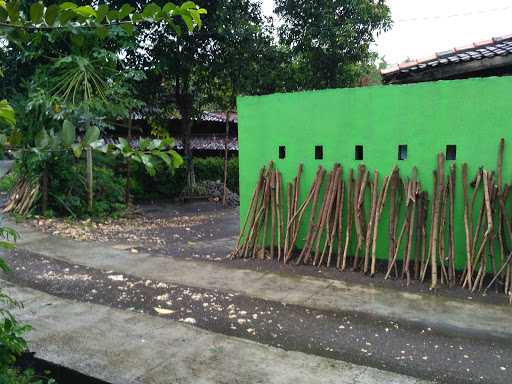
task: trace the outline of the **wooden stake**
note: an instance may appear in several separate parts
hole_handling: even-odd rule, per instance
[[[305,242],[296,263],[300,264],[304,259],[309,260],[309,253],[311,249],[315,228],[315,217],[317,213],[318,201],[319,194],[323,181],[325,170],[319,165],[316,175],[312,188],[313,194],[313,203],[310,212],[306,241]]]
[[[259,192],[262,185],[262,181],[265,170],[264,166],[260,171],[256,185],[252,196],[247,214],[244,221],[234,250],[232,253],[231,258],[236,258],[239,254],[240,246],[242,238],[244,238],[245,233],[248,222],[254,217],[255,213],[255,209],[259,195]]]
[[[347,211],[347,222],[346,229],[345,242],[342,259],[341,266],[338,259],[338,268],[342,271],[346,270],[347,260],[347,255],[351,240],[352,230],[352,221],[354,217],[353,203],[354,201],[354,184],[353,171],[354,170],[350,169],[349,174],[348,184]]]
[[[374,276],[376,272],[376,249],[378,236],[379,222],[383,209],[386,200],[387,192],[390,180],[390,177],[386,176],[384,179],[382,188],[381,189],[378,200],[377,207],[373,228],[374,229],[372,243],[371,267],[370,272],[371,276]],[[392,171],[391,176],[395,172],[396,166]]]
[[[363,266],[363,274],[368,272],[370,256],[370,252],[372,244],[373,227],[375,219],[377,209],[378,195],[378,171],[374,170],[373,178],[373,182],[371,192],[371,204],[370,219],[367,227],[365,241],[365,250]]]
[[[442,153],[438,153],[438,176],[437,189],[436,200],[434,206],[434,217],[432,225],[432,232],[431,263],[431,289],[435,289],[437,286],[437,243],[439,232],[438,234],[440,200],[443,195],[444,187],[444,157]]]

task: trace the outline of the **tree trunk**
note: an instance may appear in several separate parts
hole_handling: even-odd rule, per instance
[[[88,206],[89,212],[92,212],[93,206],[93,167],[92,150],[91,146],[87,146],[86,151],[86,166],[87,180],[88,202]]]
[[[190,118],[190,109],[188,105],[186,105],[181,108],[180,107],[181,117],[182,134],[183,144],[184,158],[186,166],[187,180],[187,187],[192,188],[195,184],[195,176],[193,164],[192,151],[191,144],[192,126],[192,122]]]
[[[228,110],[226,111],[225,126],[225,139],[224,146],[225,144],[224,155],[224,167],[223,200],[223,206],[226,206],[227,188],[227,179],[228,157],[228,152],[229,130],[229,125],[230,111]]]
[[[42,207],[43,215],[45,215],[48,210],[48,189],[49,181],[48,168],[47,163],[45,163],[43,171],[42,180]]]
[[[125,203],[128,207],[129,206],[131,201],[130,196],[130,192],[131,170],[130,161],[129,159],[125,159],[126,174],[125,197]],[[132,126],[133,122],[132,117],[132,111],[130,108],[129,113],[128,128],[127,137],[128,144],[131,145],[132,135]]]

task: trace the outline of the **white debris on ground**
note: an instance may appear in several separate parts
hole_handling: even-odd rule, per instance
[[[100,222],[95,222],[90,219],[72,222],[62,219],[50,218],[52,219],[38,218],[31,221],[33,225],[43,232],[52,234],[75,240],[92,240],[102,242],[122,241],[130,244],[127,245],[115,245],[116,249],[123,249],[128,250],[133,253],[138,253],[137,249],[133,247],[134,243],[138,245],[147,244],[157,248],[166,244],[167,240],[158,235],[158,230],[169,229],[182,229],[190,232],[192,226],[207,223],[213,219],[214,215],[201,214],[203,215],[188,216],[184,215],[168,218],[146,217],[147,216],[115,219],[110,219]],[[182,238],[177,233],[177,237]]]
[[[75,281],[90,281],[92,278],[92,276],[87,274],[77,274],[61,273],[53,271],[49,271],[38,275],[35,277],[39,279],[50,280],[54,280]]]
[[[123,275],[111,275],[107,276],[108,278],[109,279],[115,281],[124,281],[124,279]]]

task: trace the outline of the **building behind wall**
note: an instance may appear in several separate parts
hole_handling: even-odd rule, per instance
[[[431,193],[433,180],[432,173],[436,166],[436,155],[440,152],[448,155],[447,167],[454,161],[457,168],[455,224],[458,266],[465,259],[465,245],[461,167],[464,162],[468,163],[471,178],[480,166],[496,169],[498,142],[503,137],[508,144],[512,139],[512,77],[490,77],[451,81],[428,82],[417,84],[329,90],[250,97],[241,97],[238,101],[239,122],[241,217],[245,217],[251,196],[260,168],[272,159],[282,173],[284,182],[288,182],[295,176],[299,163],[305,164],[301,192],[304,199],[319,164],[330,170],[337,161],[343,166],[346,179],[350,167],[355,170],[359,164],[365,164],[370,171],[378,169],[381,179],[389,174],[395,165],[399,166],[402,177],[410,176],[414,165],[418,170],[418,176],[423,188]],[[382,234],[379,238],[380,258],[387,258],[387,220],[381,220]],[[511,155],[505,151],[504,180],[512,181]]]
[[[506,36],[498,37],[435,53],[426,57],[415,60],[409,60],[400,64],[391,66],[381,71],[382,81],[386,84],[402,84],[441,80],[465,79],[470,78],[496,76],[512,76],[512,35]]]

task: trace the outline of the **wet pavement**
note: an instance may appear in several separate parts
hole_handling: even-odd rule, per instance
[[[225,267],[237,269],[241,268],[265,272],[273,272],[340,280],[347,282],[401,290],[413,293],[423,293],[486,303],[505,304],[508,300],[498,285],[483,295],[457,287],[450,288],[442,285],[435,291],[431,291],[428,282],[423,283],[413,280],[408,287],[404,279],[394,279],[384,280],[384,265],[378,265],[377,274],[373,277],[349,270],[340,273],[336,268],[316,267],[309,265],[296,265],[292,262],[285,265],[274,260],[250,259],[240,259],[232,260],[227,257],[234,248],[239,232],[239,208],[224,208],[217,202],[196,202],[188,204],[157,203],[138,205],[136,214],[131,217],[118,220],[109,220],[102,222],[92,222],[88,220],[74,223],[63,220],[37,218],[30,221],[33,227],[46,233],[75,240],[100,242],[112,245],[117,249],[131,250],[133,252],[144,252],[158,256],[186,258],[202,261],[220,263]]]
[[[146,313],[155,316],[179,321],[229,336],[235,336],[278,347],[341,360],[445,383],[506,383],[512,381],[512,347],[509,341],[501,339],[456,336],[448,332],[429,328],[421,328],[414,324],[396,319],[377,317],[349,312],[315,310],[301,306],[253,298],[234,291],[222,291],[215,289],[203,289],[154,280],[142,279],[136,276],[82,266],[20,250],[6,255],[14,270],[7,278],[19,285],[31,287],[55,296],[114,307],[129,311]]]

